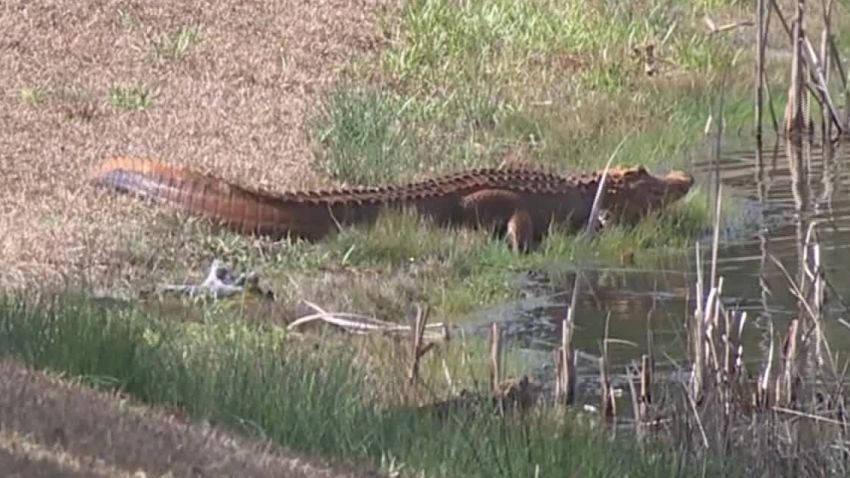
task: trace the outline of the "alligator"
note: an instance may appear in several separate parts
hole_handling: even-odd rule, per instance
[[[599,171],[575,176],[566,176],[524,167],[475,169],[399,185],[282,192],[276,193],[243,187],[215,176],[149,159],[115,157],[106,161],[93,171],[90,180],[95,185],[173,205],[193,215],[204,217],[219,225],[244,234],[269,237],[276,240],[286,237],[318,240],[347,225],[372,222],[385,209],[409,209],[442,225],[487,228],[504,236],[515,251],[526,250],[541,239],[555,223],[576,231],[587,224],[603,173]],[[688,193],[694,181],[690,174],[675,169],[664,176],[653,175],[641,166],[614,166],[606,172],[599,210],[607,221],[618,221],[633,224],[649,214],[662,210]]]

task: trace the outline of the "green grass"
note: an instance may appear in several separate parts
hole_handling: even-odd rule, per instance
[[[239,235],[223,232],[212,234],[204,227],[186,229],[185,233],[198,238],[202,257],[222,257],[249,269],[262,266],[264,279],[274,284],[290,284],[280,289],[282,304],[296,304],[304,298],[335,309],[373,314],[387,320],[400,320],[410,303],[428,304],[434,309],[434,320],[460,321],[480,307],[496,305],[521,297],[524,291],[516,282],[527,271],[556,272],[583,264],[619,265],[624,251],[635,252],[636,266],[657,267],[658,261],[689,254],[694,240],[702,235],[709,216],[704,194],[694,193],[662,215],[651,217],[634,227],[613,226],[589,242],[579,241],[572,231],[553,229],[529,254],[515,254],[503,239],[481,230],[441,228],[410,213],[386,213],[373,224],[346,228],[322,241],[312,243],[299,241],[272,248],[257,247],[256,243]],[[332,288],[344,290],[343,294],[330,293],[325,278],[328,274],[342,277]]]
[[[468,82],[470,74],[505,76],[516,75],[518,69],[526,66],[531,53],[548,54],[555,52],[567,52],[583,55],[603,52],[608,53],[609,62],[604,57],[591,59],[602,69],[611,69],[632,44],[663,38],[673,29],[673,25],[690,20],[702,9],[695,5],[689,5],[685,8],[676,8],[681,2],[659,0],[637,3],[606,2],[589,0],[568,3],[551,1],[532,2],[490,1],[474,0],[458,4],[447,0],[420,0],[407,3],[402,16],[401,47],[391,49],[384,55],[384,67],[402,79],[413,78],[418,81],[424,78],[433,85],[458,79]],[[684,43],[689,47],[687,57],[674,56],[673,61],[686,63],[692,60],[691,52],[708,49],[706,42],[697,44],[693,28],[680,33],[672,32],[672,45]]]
[[[616,163],[643,164],[654,170],[688,167],[689,154],[703,154],[708,120],[715,112],[723,92],[725,132],[738,135],[751,129],[752,99],[749,62],[728,35],[705,35],[704,14],[745,14],[750,7],[737,1],[685,1],[614,2],[599,0],[553,2],[415,0],[405,3],[388,48],[382,52],[378,63],[353,60],[349,79],[328,94],[310,127],[317,144],[315,166],[320,173],[348,183],[373,185],[466,168],[497,165],[510,158],[567,172],[601,168],[622,141]],[[559,266],[589,260],[616,262],[623,250],[633,250],[640,265],[691,245],[709,221],[705,201],[690,201],[689,205],[655,223],[603,233],[591,246],[575,243],[574,236],[556,233],[530,256],[514,257],[499,242],[466,236],[454,239],[412,222],[349,232],[316,247],[316,253],[335,264],[344,253],[346,266],[412,270],[412,264],[429,264],[428,273],[417,267],[426,299],[451,316],[461,314],[483,304],[516,297],[511,274],[557,262]],[[648,78],[634,50],[654,43],[660,74]],[[696,197],[705,197],[698,182]]]
[[[36,106],[41,104],[47,99],[48,93],[45,89],[41,88],[22,88],[19,94],[21,101],[26,104],[32,106]]]
[[[739,11],[725,2],[678,2],[659,0],[638,3],[589,0],[569,3],[546,1],[539,2],[418,0],[406,3],[394,42],[382,53],[380,65],[354,61],[349,80],[330,93],[312,124],[318,170],[336,179],[362,184],[396,181],[428,173],[499,164],[507,155],[517,154],[532,162],[565,171],[600,167],[623,137],[628,136],[619,161],[656,166],[682,165],[681,154],[703,141],[702,129],[722,90],[728,95],[725,119],[730,127],[746,126],[751,112],[750,68],[734,58],[742,51],[723,36],[707,37],[701,20],[707,8]],[[646,77],[633,49],[648,43],[655,44],[662,72],[656,77]],[[731,79],[721,82],[728,71]]]
[[[320,158],[318,166],[328,176],[335,179],[355,181],[360,184],[377,184],[397,177],[400,173],[410,169],[408,149],[413,138],[400,130],[399,119],[405,114],[408,104],[402,102],[395,96],[378,89],[340,89],[326,101],[325,110],[328,125],[317,124],[318,141],[330,149],[330,153]]]
[[[546,406],[521,420],[502,420],[483,409],[460,411],[441,421],[406,407],[384,407],[374,400],[378,391],[346,347],[334,346],[332,340],[322,341],[307,354],[279,328],[253,328],[237,318],[207,317],[196,323],[143,315],[133,309],[109,309],[67,296],[60,300],[43,300],[39,303],[6,299],[0,305],[0,352],[34,365],[107,387],[117,387],[143,401],[180,406],[193,418],[268,438],[291,448],[332,458],[382,465],[385,471],[402,470],[410,476],[523,476],[560,476],[567,470],[574,476],[693,476],[703,463],[688,463],[671,453],[651,449],[643,456],[629,440],[605,438],[585,422]]]
[[[507,153],[517,149],[528,149],[528,160],[567,172],[601,167],[625,135],[626,139],[617,158],[619,163],[642,163],[662,169],[681,166],[682,161],[677,156],[706,140],[704,133],[706,121],[719,100],[715,90],[706,91],[693,86],[618,99],[616,104],[601,105],[609,114],[598,109],[578,126],[569,110],[530,105],[520,109],[508,107],[506,102],[478,94],[472,104],[461,105],[463,99],[431,100],[419,97],[405,98],[398,94],[368,87],[354,87],[347,85],[337,90],[325,100],[322,116],[314,121],[314,134],[321,147],[317,155],[316,166],[322,174],[351,183],[369,185],[400,181],[428,173],[437,173],[473,167],[498,165]],[[750,92],[742,87],[729,91],[724,101],[724,114],[727,129],[737,130],[749,126]],[[646,123],[629,122],[618,112],[624,110]],[[628,111],[643,108],[646,112]]]
[[[154,95],[150,88],[143,84],[129,85],[116,84],[109,88],[109,102],[115,109],[127,111],[131,111],[142,110],[151,107],[153,103]]]
[[[162,33],[158,35],[151,41],[154,58],[158,61],[167,61],[181,58],[187,54],[191,48],[201,40],[199,28],[194,26],[183,26],[173,31]],[[125,23],[123,14],[121,23]]]

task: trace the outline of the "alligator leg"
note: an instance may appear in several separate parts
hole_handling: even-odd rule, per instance
[[[508,220],[506,231],[506,237],[510,244],[514,252],[527,252],[530,246],[533,236],[533,224],[532,219],[529,213],[525,208],[515,210],[513,215]]]
[[[506,238],[515,252],[526,251],[531,243],[534,235],[533,221],[520,195],[512,191],[497,189],[485,189],[462,197],[461,206],[463,221],[471,226],[489,228],[494,231],[504,232]]]

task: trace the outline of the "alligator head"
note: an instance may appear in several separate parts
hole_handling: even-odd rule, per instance
[[[650,174],[643,166],[612,169],[607,180],[606,194],[602,204],[602,209],[617,220],[628,223],[635,223],[648,214],[664,209],[687,195],[694,183],[694,179],[689,173],[679,170],[673,170],[663,176]]]

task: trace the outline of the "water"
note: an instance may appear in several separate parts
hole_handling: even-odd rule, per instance
[[[780,342],[789,319],[800,313],[787,276],[797,279],[806,234],[811,224],[816,221],[824,271],[829,283],[826,333],[833,351],[850,352],[850,330],[837,320],[847,315],[844,299],[850,296],[850,143],[838,144],[832,151],[808,144],[799,151],[780,142],[764,145],[760,151],[753,145],[740,144],[723,146],[719,159],[697,162],[691,170],[707,192],[720,183],[725,210],[716,268],[723,281],[723,302],[727,307],[748,312],[744,336],[746,360],[751,372],[757,372],[767,353],[772,323],[776,340]],[[483,312],[481,320],[501,322],[512,347],[519,347],[540,364],[552,363],[552,351],[560,339],[560,324],[571,296],[573,280],[578,276],[581,288],[576,312],[574,343],[580,357],[576,366],[580,377],[579,388],[596,397],[599,358],[603,336],[616,340],[609,344],[608,357],[614,385],[625,389],[625,367],[647,352],[650,339],[658,367],[669,372],[676,369],[675,363],[684,358],[686,341],[684,322],[693,312],[695,305],[696,263],[694,248],[666,256],[664,269],[652,270],[625,267],[576,271],[561,279],[529,278],[529,285],[534,295],[505,307]],[[704,261],[708,265],[711,237],[701,239]],[[777,260],[788,270],[784,272],[772,258]]]

